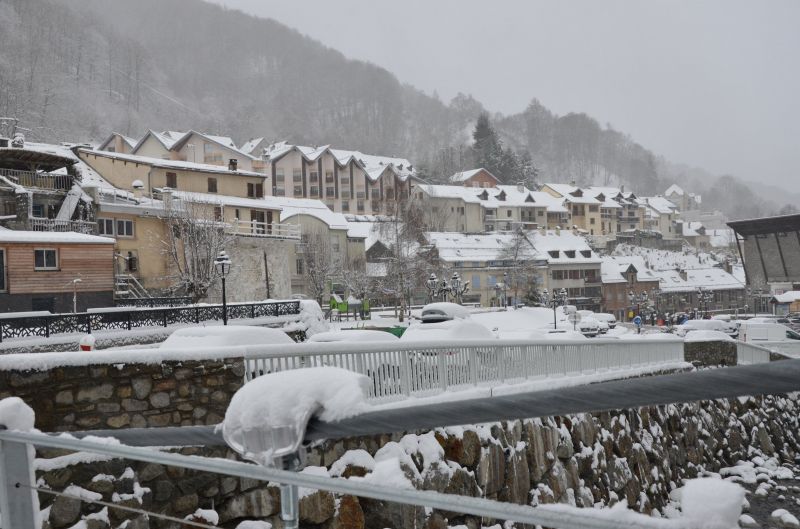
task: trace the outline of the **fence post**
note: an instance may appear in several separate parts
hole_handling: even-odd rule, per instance
[[[92,327],[91,320],[91,316],[88,312],[86,315],[87,319],[87,334],[92,334]]]
[[[3,325],[1,320],[0,322],[0,343],[2,343],[3,335]]]
[[[129,310],[126,314],[127,318],[127,329],[130,330],[131,330],[131,313]]]
[[[194,313],[195,317],[194,320],[196,324],[199,323],[199,309],[196,305],[194,308]]]
[[[50,319],[49,317],[45,317],[45,337],[49,338],[50,334]]]
[[[167,310],[165,309],[160,312],[162,312],[163,326],[166,327],[167,327]]]
[[[39,506],[37,493],[32,489],[34,485],[32,461],[27,444],[0,440],[0,510],[3,520],[3,527],[18,529],[40,529],[35,525],[38,520]],[[0,429],[5,429],[1,425]]]
[[[440,387],[443,392],[447,390],[447,368],[446,364],[445,351],[441,347],[438,351],[438,358],[439,379]]]
[[[402,368],[401,379],[402,389],[403,395],[407,396],[407,397],[411,395],[412,387],[411,380],[412,382],[411,371],[411,363],[409,351],[402,351]]]
[[[473,386],[478,386],[478,357],[476,348],[470,348],[469,351],[470,380]]]

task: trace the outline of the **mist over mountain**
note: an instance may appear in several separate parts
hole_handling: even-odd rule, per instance
[[[277,22],[195,0],[0,0],[0,115],[17,117],[30,138],[45,141],[101,141],[111,130],[138,137],[148,128],[182,130],[191,128],[232,136],[239,142],[255,137],[319,145],[326,144],[389,155],[402,155],[415,161],[423,176],[435,182],[473,165],[472,130],[484,106],[469,95],[460,94],[448,103],[405,84],[380,66],[353,60]],[[529,155],[539,182],[548,181],[626,185],[642,194],[662,193],[673,182],[704,195],[706,203],[720,208],[733,218],[773,213],[786,203],[774,192],[769,200],[755,198],[743,182],[675,164],[653,153],[625,134],[580,113],[558,116],[533,99],[526,109],[514,115],[489,114],[502,144],[521,157]],[[745,195],[730,196],[730,189],[746,190]]]

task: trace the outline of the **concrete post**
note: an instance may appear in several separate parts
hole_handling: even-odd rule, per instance
[[[0,513],[2,513],[2,529],[38,529],[39,515],[39,504],[37,492],[32,489],[34,485],[32,452],[26,444],[14,442],[0,441]],[[1,424],[0,429],[5,429]]]

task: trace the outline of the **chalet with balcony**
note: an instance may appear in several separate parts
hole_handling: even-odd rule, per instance
[[[14,142],[0,139],[0,225],[10,229],[40,231],[73,231],[91,234],[96,232],[94,205],[91,198],[83,192],[78,183],[78,175],[74,168],[77,161],[68,149],[50,145],[28,144],[18,135]]]

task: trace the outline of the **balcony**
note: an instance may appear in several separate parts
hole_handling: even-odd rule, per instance
[[[300,240],[301,236],[301,230],[299,225],[238,220],[227,224],[226,232],[234,235],[252,237]]]
[[[89,221],[71,220],[62,220],[34,217],[29,219],[29,229],[33,231],[50,232],[73,232],[94,235],[98,233],[98,226],[96,222]]]
[[[48,190],[68,191],[72,186],[74,182],[73,176],[65,174],[29,171],[0,168],[0,175],[13,183],[29,188],[36,188]]]

